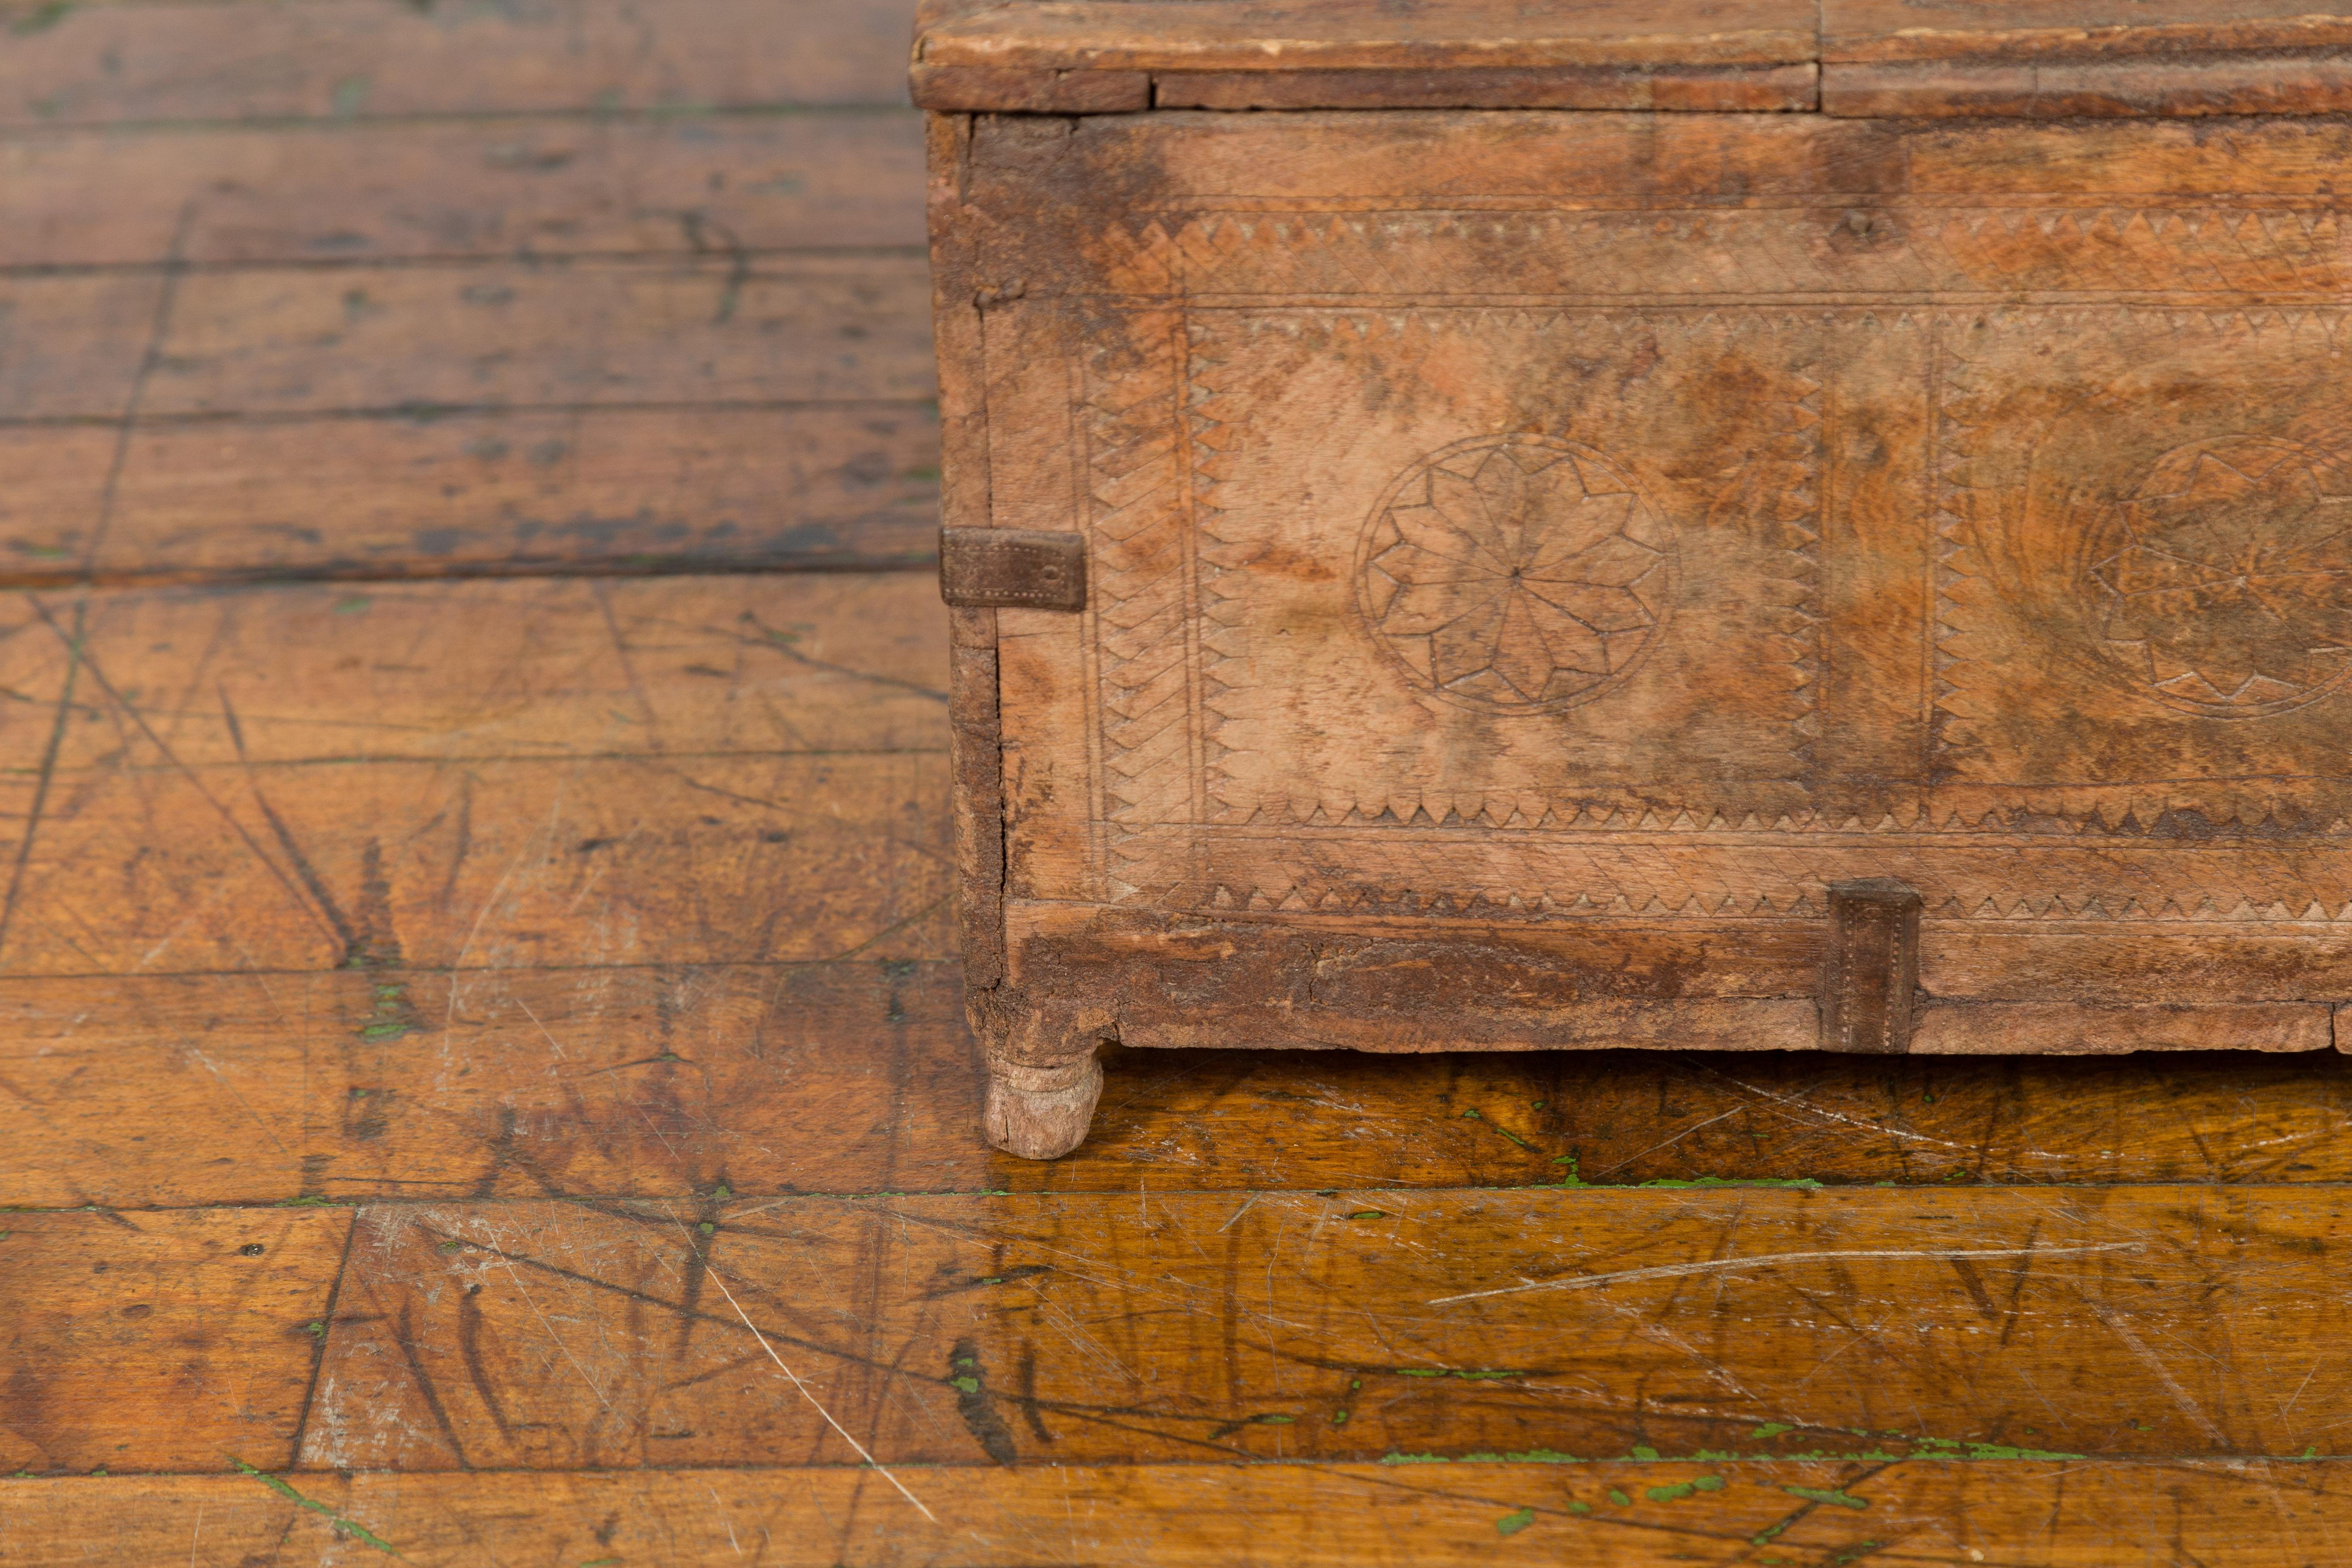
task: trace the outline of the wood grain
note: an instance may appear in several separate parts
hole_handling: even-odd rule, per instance
[[[984,409],[986,456],[950,451],[950,492],[983,496],[994,527],[1083,534],[1094,572],[1084,615],[1000,610],[993,650],[961,651],[1003,700],[973,714],[975,752],[1004,762],[959,777],[971,817],[1007,823],[966,848],[968,909],[1002,903],[1005,962],[974,942],[973,1016],[999,1076],[1077,1073],[1105,1038],[1149,1047],[1811,1049],[1842,1043],[1818,997],[1835,886],[1885,879],[1923,902],[1916,963],[1927,1048],[1960,1053],[2158,1047],[2326,1048],[2347,986],[2352,790],[2337,746],[2341,562],[2280,591],[2300,607],[2229,623],[2209,583],[2164,589],[2212,517],[2324,551],[2352,489],[2352,410],[2280,305],[2325,308],[2342,280],[2316,154],[2338,129],[2261,117],[2239,138],[2082,119],[2057,135],[2013,123],[1403,111],[1385,114],[980,117],[966,149],[934,142],[938,245],[971,272],[982,330],[941,343]],[[1106,68],[1150,66],[1109,18],[1078,8],[1052,16],[1099,29]],[[992,14],[948,27],[995,38],[1029,68],[1021,22]],[[1069,1138],[1009,1123],[1002,1146],[1050,1153]],[[1908,958],[1869,987],[1912,993]],[[2151,314],[2196,300],[2232,315]]]
[[[322,261],[525,254],[668,253],[919,245],[920,124],[911,112],[867,110],[771,115],[700,113],[649,118],[493,118],[424,122],[361,120],[291,128],[221,127],[23,132],[0,139],[0,267],[116,266],[157,262],[173,252],[191,263]],[[107,188],[112,199],[93,211],[87,193]]]
[[[0,1187],[12,1204],[115,1208],[502,1194],[690,1196],[726,1184],[743,1193],[982,1190],[1000,1184],[978,1131],[980,1081],[949,960],[877,957],[811,965],[701,966],[681,963],[457,973],[385,966],[312,973],[14,981],[0,1013]],[[1115,1187],[1129,1179],[1122,1164],[1104,1173]]]
[[[677,1202],[429,1204],[363,1210],[301,1460],[314,1468],[417,1470],[856,1462],[856,1455],[768,1363],[745,1316],[828,1412],[885,1462],[1078,1463],[1238,1458],[1369,1462],[1404,1454],[1890,1459],[1991,1448],[2116,1458],[2299,1455],[2329,1442],[2344,1384],[2331,1254],[2347,1219],[2335,1188],[2211,1193],[2175,1188],[1858,1191],[1161,1193],[1141,1181],[1128,1194],[734,1200],[714,1190]]]
[[[2024,60],[2055,57],[2188,55],[2200,52],[2336,48],[2352,42],[2352,12],[2295,0],[2152,0],[2118,5],[2110,0],[1825,0],[1821,11],[1822,60],[1829,61],[1909,60],[1973,56]]]
[[[88,569],[102,576],[432,575],[453,572],[919,565],[935,557],[938,523],[938,420],[929,405],[893,403],[835,407],[594,409],[150,423],[126,443],[110,508],[101,503],[117,437],[113,430],[0,430],[0,464],[25,482],[0,499],[0,557],[20,582]]]
[[[1077,1154],[1046,1166],[990,1154],[980,1137],[982,1072],[950,956],[782,965],[604,964],[570,972],[422,970],[400,964],[299,974],[17,979],[0,1015],[0,1180],[13,1203],[115,1207],[463,1194],[688,1197],[723,1184],[744,1196],[918,1189],[1082,1193],[1400,1188],[1780,1182],[1840,1186],[2160,1182],[2246,1185],[2345,1182],[2352,1066],[2336,1054],[2269,1058],[2222,1051],[2102,1060],[2034,1058],[1881,1060],[1758,1052],[1730,1065],[1702,1053],[1562,1052],[1376,1058],[1351,1052],[1111,1052],[1096,1130]]]
[[[460,0],[421,8],[397,0],[306,0],[284,6],[146,0],[56,6],[31,0],[8,0],[6,53],[0,57],[0,126],[240,121],[853,103],[903,104],[908,8],[890,0],[698,0],[649,14],[624,0],[562,0],[520,9],[484,0]]]
[[[1759,67],[1680,67],[1661,68],[1553,68],[1549,69],[1331,70],[1239,70],[1167,73],[1153,79],[1151,97],[1154,108],[1228,110],[1375,109],[1559,109],[1598,110],[1719,111],[1795,111],[1813,109],[1818,100],[1817,68],[1809,64]],[[918,67],[917,100],[924,100]]]
[[[1370,5],[1250,5],[1233,0],[1202,0],[1179,11],[1136,12],[1117,3],[1045,4],[1018,0],[959,16],[949,13],[919,22],[916,58],[928,65],[1057,70],[1214,71],[1218,70],[1518,68],[1557,67],[1808,63],[1815,58],[1815,15],[1792,0],[1732,0],[1732,4],[1656,6],[1615,0],[1534,13],[1505,0],[1468,0],[1405,8]]]
[[[2043,63],[1947,61],[1827,65],[1822,73],[1821,103],[1824,113],[1843,116],[2008,117],[2053,120],[2098,117],[2334,114],[2352,105],[2352,58],[2340,55],[2291,58],[2250,54],[2216,58],[2062,61]]]
[[[1426,1054],[1111,1049],[1091,1142],[1051,1165],[988,1152],[949,897],[948,644],[966,647],[957,713],[995,714],[994,613],[946,614],[920,575],[0,591],[0,1561],[373,1561],[603,1563],[1888,1563],[2307,1566],[2345,1557],[2335,1321],[2352,1060],[2220,1049],[2067,1058],[1654,1051]],[[934,423],[897,119],[762,107],[900,101],[904,20],[859,8],[378,0],[94,0],[0,18],[0,568],[17,584],[61,578],[677,570],[912,558],[933,504]],[[1405,190],[1598,216],[1633,179],[1822,291],[1892,276],[2009,296],[2092,275],[2328,310],[2344,285],[2331,227],[2347,134],[2329,119],[1880,125],[1816,115],[1598,115],[1564,158],[1561,115],[1125,115],[1076,127],[937,122],[940,198],[1003,204],[1009,174],[1076,154],[1030,239],[1103,240],[1091,202],[1151,157],[1183,202],[1357,222]],[[937,273],[958,522],[1147,496],[1155,403],[1038,387],[1052,274],[951,231]],[[960,763],[1005,774],[1031,848],[1021,898],[1089,866],[1087,832],[1045,831],[1076,751],[1039,730],[1102,696],[1007,655],[1006,716]],[[1872,396],[1821,399],[1822,450],[1868,482],[1826,538],[1871,549],[1900,534],[1888,498],[1931,471],[1924,419],[1862,416],[1931,355],[1882,336],[1839,346]],[[1523,282],[1691,287],[1655,237],[1621,227],[1593,267],[1550,241],[1520,251]],[[2051,214],[2117,204],[2296,215],[2159,246]],[[1839,636],[1887,641],[1921,620],[1863,572],[1828,581]],[[1200,279],[1255,288],[1271,229],[1176,230]],[[2196,1044],[2186,1013],[2135,1035],[2087,1012],[2044,1009],[2042,1045]],[[1256,449],[1211,345],[1198,368],[1229,494]],[[729,1307],[728,1293],[933,1518],[856,1460]],[[1820,242],[1790,253],[1746,244],[1748,206],[1820,205]],[[1340,293],[1447,275],[1397,234],[1374,268],[1321,274]],[[2029,969],[1925,942],[1939,984],[1998,992]],[[1882,762],[1918,735],[1849,722],[1813,741]],[[2047,6],[1895,18],[2051,34]],[[2122,20],[2268,25],[2259,7],[2166,4]],[[1528,1278],[1693,1270],[1431,1306]],[[1917,216],[1974,205],[2036,211],[1969,234]],[[1875,714],[1900,707],[1848,661],[1826,683]],[[2111,983],[2080,943],[2040,948],[2048,973]],[[1372,964],[1318,981],[1371,995],[1407,978]],[[1052,456],[1121,452],[1076,484]],[[2201,949],[2177,984],[2229,990]],[[1006,648],[1054,631],[1007,611]]]
[[[191,273],[182,280],[146,385],[143,411],[152,416],[553,405],[568,407],[619,405],[927,398],[932,392],[924,268],[916,258],[877,257],[465,264],[313,269],[256,268]],[[53,395],[68,408],[75,395],[61,385]]]
[[[504,1560],[729,1566],[751,1555],[789,1568],[994,1568],[1009,1560],[1043,1564],[1145,1563],[1204,1568],[1456,1564],[1573,1560],[1633,1567],[1853,1561],[1964,1564],[2026,1561],[2050,1568],[2104,1568],[2176,1554],[2212,1568],[2260,1568],[2329,1560],[2351,1535],[2343,1463],[2102,1465],[2042,1462],[1854,1464],[1489,1464],[1447,1468],[1199,1464],[1022,1468],[900,1467],[892,1471],[931,1513],[928,1520],[878,1476],[842,1467],[520,1475],[294,1475],[299,1502],[245,1476],[9,1481],[5,1541],[28,1563],[80,1563],[90,1553],[228,1568],[270,1554],[364,1562],[361,1528],[420,1565]]]
[[[885,617],[843,636],[793,616],[853,604],[901,605],[928,584],[887,576],[782,586],[756,580],[481,584],[453,600],[423,588],[360,593],[325,587],[14,598],[6,649],[23,747],[11,797],[43,804],[12,877],[0,966],[21,974],[333,968],[357,959],[456,965],[817,959],[868,947],[874,956],[932,956],[946,908],[944,759],[935,749],[940,695],[924,683],[939,623]],[[678,868],[640,880],[635,868],[656,862]]]
[[[150,273],[0,277],[0,421],[117,418],[130,406],[164,290],[164,279]],[[33,471],[51,471],[37,443],[11,447],[7,458]],[[19,482],[12,472],[7,489],[16,489]]]
[[[0,1464],[9,1473],[220,1468],[225,1451],[273,1469],[291,1462],[352,1220],[349,1213],[259,1209],[154,1213],[0,1213],[0,1384],[8,1393],[0,1418]],[[16,1496],[0,1504],[0,1552],[20,1558]]]

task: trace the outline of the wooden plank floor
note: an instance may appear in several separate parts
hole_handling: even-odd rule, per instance
[[[2335,1338],[2352,1209],[2352,1076],[2337,1056],[1995,1059],[1118,1054],[1090,1142],[1050,1166],[987,1152],[956,976],[945,750],[944,618],[925,570],[938,489],[915,117],[903,104],[898,0],[0,0],[0,1563],[1065,1564],[2326,1564],[2352,1558],[2351,1362]]]

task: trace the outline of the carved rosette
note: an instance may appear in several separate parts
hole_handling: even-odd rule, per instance
[[[2105,642],[2169,706],[2205,716],[2246,719],[2291,710],[2326,694],[2352,668],[2352,492],[2342,467],[2333,456],[2299,442],[2266,437],[2235,436],[2189,444],[2163,456],[2103,521],[2086,582]]]
[[[1450,702],[1497,714],[1554,710],[1592,700],[1633,669],[1661,630],[1672,574],[1672,537],[1622,467],[1587,447],[1546,435],[1515,434],[1473,438],[1445,447],[1409,466],[1374,506],[1360,546],[1357,582],[1362,623],[1386,659],[1413,684]]]

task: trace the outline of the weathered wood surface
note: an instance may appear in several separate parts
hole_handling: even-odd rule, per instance
[[[179,281],[145,381],[140,411],[146,416],[275,414],[404,408],[919,399],[931,395],[924,269],[919,258],[890,256],[506,262],[311,270],[261,268],[193,272]],[[58,411],[109,415],[115,409],[59,393]]]
[[[937,552],[938,424],[928,405],[892,402],[832,406],[588,408],[397,413],[142,424],[125,444],[110,509],[101,503],[116,432],[56,428],[0,432],[0,451],[14,447],[67,494],[38,505],[0,499],[8,571],[22,581],[84,569],[103,577],[308,574],[390,576],[497,571],[886,566],[926,563]]]
[[[363,1211],[305,1440],[303,1465],[352,1470],[858,1462],[819,1405],[882,1461],[1092,1462],[1255,1458],[1363,1461],[1423,1454],[1894,1458],[1946,1452],[2157,1458],[2298,1455],[2329,1447],[2352,1382],[2341,1358],[2335,1256],[2347,1215],[2333,1189],[2244,1193],[2160,1189],[1858,1191],[1158,1193],[1143,1182],[1129,1194],[734,1199],[717,1189],[671,1203],[422,1204]],[[754,1329],[814,1397],[784,1399]]]
[[[930,558],[938,500],[929,339],[924,315],[918,118],[902,107],[906,17],[892,6],[693,5],[645,15],[596,0],[537,6],[324,0],[287,5],[140,3],[0,7],[0,581],[289,574],[393,577],[535,570],[919,564]]]
[[[2343,149],[2341,126],[2263,119],[2226,138],[2121,120],[2067,124],[1451,113],[976,118],[966,147],[935,142],[936,222],[981,323],[942,342],[986,440],[950,451],[950,510],[1084,536],[1094,572],[1086,612],[995,611],[996,710],[975,719],[1003,770],[958,775],[976,822],[1003,811],[1003,852],[968,856],[968,909],[1000,907],[1004,956],[974,963],[973,998],[1005,1107],[1115,1040],[1148,1047],[1835,1048],[1822,993],[1834,887],[1887,879],[1923,902],[1918,934],[1882,982],[1922,995],[1900,1047],[1949,1053],[2331,1046],[2352,984],[2352,788],[2339,749],[2352,410],[2305,337],[2345,287],[2321,148]],[[2225,531],[2276,566],[2225,579],[2216,542]],[[1003,1144],[1048,1153],[1069,1139],[1060,1117]]]
[[[346,1211],[218,1210],[170,1213],[0,1213],[0,1473],[221,1468],[225,1451],[273,1469],[292,1462],[341,1279],[352,1217]],[[17,1500],[0,1493],[0,1557],[23,1561],[11,1536]]]
[[[2352,45],[2352,9],[2299,0],[1824,0],[1820,12],[1822,58],[1827,61],[1884,61],[1978,57],[2031,60],[2105,56],[2181,56],[2233,51],[2329,49]]]
[[[0,125],[106,124],[743,107],[903,103],[908,6],[891,0],[704,0],[649,11],[626,0],[560,0],[521,7],[488,0],[303,0],[285,5],[133,0],[76,4],[11,0],[0,9]]]
[[[329,1561],[632,1563],[1767,1563],[2313,1565],[2345,1556],[2335,1318],[2352,1061],[2216,1050],[2081,1059],[1616,1053],[1110,1051],[1093,1139],[1053,1165],[986,1150],[950,896],[945,612],[920,574],[223,587],[254,573],[671,569],[925,549],[935,426],[923,388],[854,403],[712,404],[706,382],[920,366],[925,302],[903,257],[818,256],[802,358],[729,343],[709,271],[669,194],[757,231],[741,252],[762,275],[904,220],[887,163],[793,163],[845,119],[621,115],[577,143],[520,113],[793,91],[849,55],[813,45],[790,63],[723,0],[640,9],[98,2],[4,37],[0,81],[56,80],[87,126],[331,114],[343,76],[352,124],[23,132],[0,142],[46,238],[5,229],[0,550],[15,582],[182,575],[189,586],[0,595],[0,1562]],[[1920,131],[1906,144],[1908,192],[2326,195],[2345,156],[2340,128],[2206,134],[2070,125]],[[1879,132],[1777,120],[1738,146],[1685,121],[1564,162],[1532,136],[1486,146],[1512,191],[1587,201],[1636,163],[1670,191],[1734,177],[1783,197],[1823,170],[1892,179]],[[2240,232],[2196,287],[2326,295],[2341,282],[2325,241],[2281,260]],[[934,1516],[859,1463],[729,1307],[731,1291],[779,1356]],[[2019,226],[1973,261],[2003,290],[2060,264]],[[524,325],[487,329],[499,308],[381,279],[515,287]],[[205,168],[307,190],[304,212],[201,188]],[[944,268],[949,338],[981,328],[971,256]],[[1260,124],[1227,145],[1253,189],[1284,194]],[[579,43],[522,69],[491,45],[555,26]],[[1353,198],[1399,188],[1381,154],[1341,164]],[[1528,1293],[1512,1279],[1690,1269]],[[345,229],[358,263],[284,265]],[[951,382],[950,439],[986,440]],[[1011,467],[1005,502],[1043,504]],[[803,193],[752,188],[804,167]]]
[[[872,255],[477,263],[0,276],[11,351],[0,365],[0,571],[34,582],[69,574],[353,572],[389,575],[555,564],[873,565],[929,559],[936,523],[937,454],[924,271],[919,257]]]
[[[911,575],[776,582],[756,578],[491,583],[444,595],[429,587],[194,590],[12,596],[1,651],[20,762],[1,779],[19,825],[0,933],[0,971],[19,975],[301,971],[354,963],[459,968],[941,956],[950,898],[935,630],[905,611],[922,581]]]
[[[1140,8],[1113,0],[1014,0],[1009,4],[973,5],[950,1],[919,19],[915,58],[925,65],[1037,70],[1180,71],[1342,69],[1422,70],[1482,67],[1716,65],[1806,62],[1816,58],[1816,12],[1800,0],[1731,0],[1726,4],[1644,4],[1633,0],[1531,7],[1504,0],[1448,0],[1440,4],[1250,4],[1238,0],[1199,0],[1183,5]]]
[[[450,1195],[689,1196],[724,1183],[739,1193],[1255,1191],[1767,1182],[1876,1184],[2326,1184],[2351,1179],[2352,1069],[2338,1055],[2252,1058],[2223,1051],[2113,1060],[1862,1061],[1843,1058],[1601,1052],[1367,1058],[1350,1053],[1124,1052],[1108,1058],[1101,1109],[1080,1152],[1047,1167],[991,1155],[980,1137],[981,1078],[951,957],[860,958],[828,963],[603,966],[570,973],[381,968],[308,974],[13,980],[0,1016],[0,1175],[13,1202],[114,1207]],[[903,933],[899,947],[946,952],[943,933]],[[148,1110],[127,1126],[121,1107],[132,1097]]]
[[[2191,1562],[2211,1568],[2261,1568],[2335,1561],[2352,1534],[2344,1464],[2321,1461],[2253,1464],[1527,1464],[1434,1468],[1265,1464],[1024,1468],[908,1467],[891,1471],[924,1512],[876,1473],[835,1468],[536,1475],[297,1475],[291,1499],[257,1478],[228,1476],[5,1481],[11,1513],[0,1517],[0,1543],[29,1562],[142,1561],[236,1568],[257,1558],[359,1563],[382,1560],[370,1537],[417,1564],[509,1561],[729,1566],[748,1560],[795,1568],[999,1568],[1003,1564],[1172,1564],[1202,1568],[1583,1563],[1651,1568],[1673,1564],[2035,1564],[2039,1568],[2098,1568]]]
[[[367,121],[310,126],[60,131],[0,134],[0,267],[138,266],[173,257],[189,263],[312,262],[506,255],[660,254],[921,245],[920,119],[911,111],[857,110],[772,115],[707,113],[585,119],[520,116],[433,121]],[[93,212],[87,193],[102,184],[113,199]]]

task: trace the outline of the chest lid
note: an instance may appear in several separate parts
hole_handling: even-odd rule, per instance
[[[2352,112],[2352,5],[2341,0],[929,0],[918,15],[911,74],[916,102],[943,112],[1120,113],[1162,109],[1264,110],[1423,108],[1817,113],[1851,117],[1992,116],[2035,118]]]

